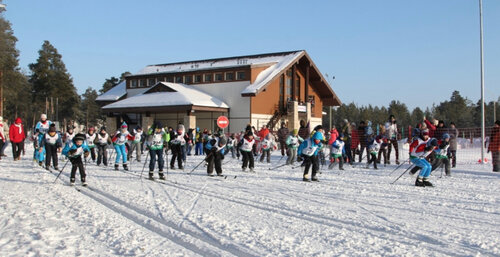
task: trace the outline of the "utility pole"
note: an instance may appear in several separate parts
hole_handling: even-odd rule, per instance
[[[485,132],[485,118],[484,97],[484,70],[483,49],[483,28],[482,7],[482,0],[479,0],[479,6],[480,28],[480,63],[481,85],[481,163],[484,163],[484,152]]]
[[[3,101],[4,103],[3,94],[3,86],[2,81],[3,77],[3,73],[4,72],[0,71],[0,116],[4,117],[3,116],[3,106],[4,108]]]

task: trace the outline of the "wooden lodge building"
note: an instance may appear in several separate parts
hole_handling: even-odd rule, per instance
[[[137,73],[126,77],[124,81],[98,97],[96,101],[102,105],[102,109],[107,115],[106,125],[110,131],[114,131],[123,120],[131,126],[140,125],[144,128],[149,126],[156,120],[161,121],[163,125],[175,127],[178,123],[183,123],[188,128],[205,128],[213,130],[217,127],[216,119],[223,114],[229,118],[229,132],[238,132],[243,130],[249,122],[258,129],[267,124],[276,130],[281,122],[287,123],[289,129],[298,128],[300,120],[309,121],[311,127],[322,123],[322,106],[339,106],[341,102],[319,70],[305,51],[284,52],[223,58],[153,65],[149,65]]]

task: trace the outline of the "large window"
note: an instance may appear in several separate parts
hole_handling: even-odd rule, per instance
[[[292,93],[292,82],[293,78],[292,77],[292,73],[291,69],[286,72],[286,93],[288,97],[291,97]]]
[[[138,81],[136,79],[133,79],[132,81],[131,79],[130,88],[137,88],[138,84]]]
[[[215,82],[222,81],[223,79],[223,74],[221,73],[215,73],[214,80]]]
[[[232,72],[226,72],[225,75],[225,79],[226,81],[230,81],[234,80],[234,73]]]
[[[175,78],[175,82],[178,83],[183,83],[183,77],[181,76],[176,76]]]
[[[202,81],[202,75],[198,74],[196,75],[194,75],[194,83],[201,83]]]
[[[150,78],[148,81],[148,86],[152,86],[155,85],[156,81],[156,79],[154,78]]]
[[[185,75],[184,78],[184,83],[187,84],[192,84],[192,82],[193,76],[191,75]]]
[[[208,83],[212,82],[212,74],[204,74],[204,82]]]
[[[244,71],[240,71],[236,72],[236,79],[239,80],[244,80],[246,79],[246,75]]]
[[[168,82],[174,82],[174,77],[172,76],[168,76],[166,80]]]
[[[146,87],[147,85],[146,86],[147,80],[145,79],[141,79],[139,83],[139,87]]]

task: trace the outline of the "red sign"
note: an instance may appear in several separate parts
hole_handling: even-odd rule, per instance
[[[223,129],[227,127],[229,125],[229,121],[227,117],[225,116],[219,116],[217,120],[217,126]]]

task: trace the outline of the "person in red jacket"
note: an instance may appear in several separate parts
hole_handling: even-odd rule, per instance
[[[500,120],[497,120],[491,132],[489,144],[488,148],[488,152],[491,152],[492,156],[493,168],[493,172],[500,172]]]
[[[10,126],[9,135],[10,140],[12,144],[12,146],[14,161],[20,160],[21,150],[24,154],[24,141],[26,137],[24,130],[24,126],[23,128],[21,117],[20,119],[19,117],[15,119],[15,123]]]

